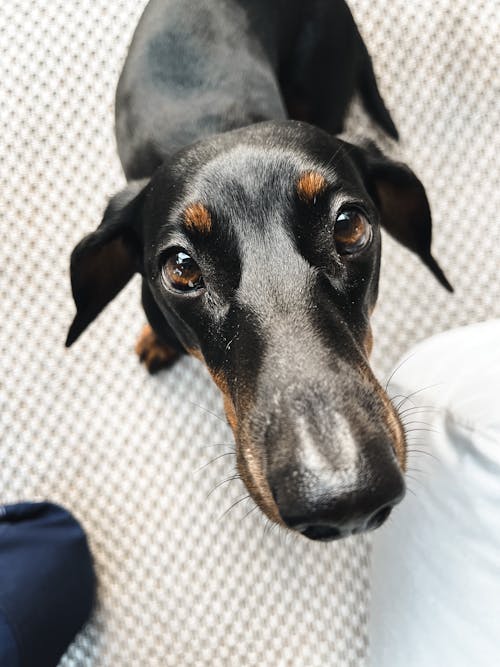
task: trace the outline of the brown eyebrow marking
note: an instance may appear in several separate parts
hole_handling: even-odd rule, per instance
[[[184,221],[185,225],[189,230],[196,231],[206,234],[211,232],[212,228],[212,221],[210,213],[202,203],[196,203],[187,207],[184,212]]]
[[[299,198],[307,203],[315,203],[316,198],[326,187],[326,179],[319,173],[314,171],[304,172],[297,182],[296,188]]]

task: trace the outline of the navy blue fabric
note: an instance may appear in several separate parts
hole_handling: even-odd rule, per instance
[[[23,503],[0,507],[0,667],[55,667],[68,646],[90,615],[95,595],[95,579],[91,557],[83,530],[69,512],[55,504],[45,503]]]
[[[20,666],[17,643],[13,634],[12,628],[4,614],[0,611],[0,667],[18,667]]]

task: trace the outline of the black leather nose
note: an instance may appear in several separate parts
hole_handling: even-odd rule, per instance
[[[394,444],[384,419],[385,407],[377,412],[373,390],[356,381],[346,372],[346,376],[331,376],[328,383],[323,382],[294,384],[282,392],[268,419],[264,438],[266,449],[266,477],[281,517],[286,525],[311,539],[327,541],[379,527],[388,517],[394,505],[402,499],[405,489],[404,478],[394,452]],[[344,393],[340,394],[339,382],[342,378]],[[336,392],[331,390],[334,378],[337,383]]]
[[[392,509],[403,497],[405,488],[404,479],[397,465],[392,463],[377,471],[378,475],[357,475],[359,482],[347,489],[342,483],[342,478],[333,472],[328,477],[330,483],[325,484],[325,476],[319,477],[308,471],[290,467],[273,476],[271,489],[282,518],[288,527],[313,540],[329,541],[350,535],[377,528],[387,519]]]

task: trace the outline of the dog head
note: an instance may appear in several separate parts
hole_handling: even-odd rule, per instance
[[[452,289],[431,254],[431,216],[423,185],[406,166],[389,160],[374,145],[354,146],[302,122],[268,122],[216,136],[184,149],[160,166],[148,182],[134,183],[111,201],[99,228],[81,241],[72,254],[71,273],[77,313],[68,337],[69,345],[138,270],[143,274],[159,308],[187,351],[203,360],[224,396],[225,411],[236,438],[238,469],[254,500],[271,519],[314,539],[333,539],[379,526],[404,494],[405,436],[398,415],[370,369],[368,359],[371,347],[370,315],[376,301],[381,252],[380,227],[417,254],[446,288]]]

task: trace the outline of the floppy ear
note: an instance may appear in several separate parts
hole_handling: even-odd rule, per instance
[[[105,211],[102,222],[96,230],[82,239],[72,252],[70,267],[72,291],[77,311],[66,338],[66,344],[68,348],[128,282],[136,271],[142,271],[142,249],[140,229],[138,221],[147,180],[130,183],[126,188],[111,199]]]
[[[371,141],[364,148],[364,157],[367,170],[370,191],[380,211],[382,225],[394,238],[419,256],[443,287],[453,293],[453,289],[431,252],[432,224],[430,208],[423,185],[407,165],[393,161],[385,156]]]

